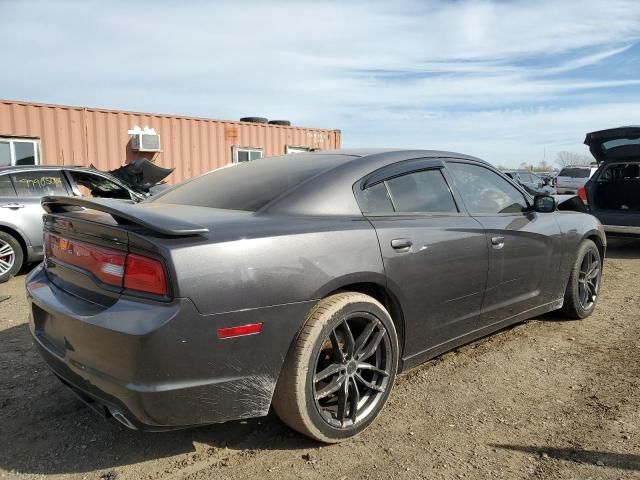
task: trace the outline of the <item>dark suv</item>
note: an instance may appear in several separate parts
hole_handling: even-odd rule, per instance
[[[586,184],[578,190],[578,194],[583,201],[588,204],[589,210],[601,221],[607,233],[615,235],[640,235],[640,126],[627,126],[598,131],[587,134],[584,144],[588,145],[599,166],[597,170]]]

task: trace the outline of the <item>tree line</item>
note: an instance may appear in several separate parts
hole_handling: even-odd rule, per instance
[[[558,166],[556,166],[544,160],[542,160],[535,164],[534,163],[522,162],[517,169],[522,170],[540,172],[551,172],[568,166],[583,165],[590,165],[594,160],[589,155],[566,151],[561,151],[557,153],[554,163]],[[507,167],[502,165],[498,165],[497,169],[504,170],[513,170],[513,167]]]

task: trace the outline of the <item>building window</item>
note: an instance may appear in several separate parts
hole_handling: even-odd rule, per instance
[[[311,151],[312,151],[312,149],[308,147],[300,146],[293,146],[287,145],[286,144],[285,149],[286,154],[305,153]]]
[[[39,140],[34,139],[12,138],[4,138],[0,137],[0,166],[31,165],[37,165],[40,163],[39,152]]]
[[[250,161],[258,159],[263,157],[263,151],[261,148],[247,147],[243,147],[233,146],[232,152],[233,156],[233,163],[238,163]]]

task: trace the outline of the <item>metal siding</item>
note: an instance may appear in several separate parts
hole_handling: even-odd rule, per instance
[[[265,156],[285,154],[286,145],[328,149],[340,149],[340,131],[271,125],[188,117],[41,104],[26,102],[0,100],[0,136],[10,136],[39,138],[41,145],[40,156],[43,164],[84,165],[92,164],[98,169],[109,170],[141,157],[146,157],[164,167],[174,167],[176,171],[167,179],[171,183],[176,183],[188,178],[231,163],[233,146],[262,148]],[[130,138],[127,131],[135,126],[154,128],[161,135],[161,153],[143,153],[131,151]]]

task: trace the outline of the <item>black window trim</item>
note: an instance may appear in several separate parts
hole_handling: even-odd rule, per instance
[[[454,175],[448,172],[451,179],[452,184],[451,188],[454,189],[461,202],[469,216],[476,217],[493,217],[498,216],[503,217],[528,215],[532,213],[533,205],[533,199],[531,196],[519,183],[490,165],[459,158],[448,158],[445,162],[445,169],[447,169],[447,164],[454,163],[461,163],[473,165],[483,168],[495,173],[506,181],[522,194],[527,205],[527,209],[521,212],[505,213],[484,213],[472,214],[465,203],[459,191]]]
[[[402,160],[380,168],[368,174],[356,182],[353,189],[356,197],[356,201],[362,214],[366,217],[418,218],[433,217],[470,216],[451,184],[452,180],[445,168],[444,158],[426,158]],[[446,186],[452,197],[457,212],[397,212],[395,202],[386,182],[397,177],[428,170],[439,170]],[[359,192],[363,191],[383,182],[394,212],[365,212],[362,207]]]

